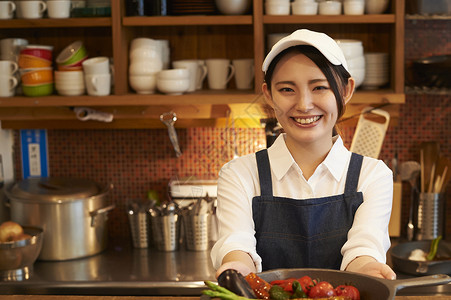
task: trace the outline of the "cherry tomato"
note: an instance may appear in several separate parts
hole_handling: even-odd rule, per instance
[[[288,278],[290,279],[280,280],[275,280],[270,283],[272,285],[278,285],[282,287],[285,291],[289,292],[293,292],[292,285],[293,281],[297,279],[294,278]]]
[[[311,279],[312,278],[308,276],[304,276],[296,280],[298,280],[298,281],[301,285],[303,289],[303,290],[307,295],[308,293],[308,291],[313,287],[316,282],[315,281]]]
[[[308,296],[311,298],[324,298],[336,296],[334,288],[330,283],[325,281],[321,281],[314,286],[309,290]]]
[[[360,300],[360,294],[357,288],[353,286],[347,285],[340,285],[335,288],[335,292],[337,296],[344,296],[348,297],[353,300]]]

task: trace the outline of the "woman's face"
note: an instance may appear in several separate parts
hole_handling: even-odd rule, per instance
[[[332,132],[338,117],[338,112],[336,100],[333,92],[330,87],[326,77],[315,63],[303,54],[291,51],[287,53],[279,62],[274,71],[271,83],[271,91],[269,91],[265,82],[263,85],[263,91],[268,102],[272,107],[279,122],[287,134],[287,138],[298,143],[309,143],[321,141],[331,143]]]

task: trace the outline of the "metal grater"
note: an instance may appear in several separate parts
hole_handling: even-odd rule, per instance
[[[372,107],[366,107],[362,112],[359,119],[352,142],[351,146],[350,151],[369,157],[378,158],[385,136],[386,131],[390,120],[390,116],[388,112],[380,109],[375,109]],[[370,113],[381,116],[385,118],[385,123],[379,123],[365,118],[365,114]]]

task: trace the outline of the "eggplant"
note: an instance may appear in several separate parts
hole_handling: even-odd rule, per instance
[[[253,290],[242,274],[237,271],[232,269],[229,269],[224,271],[219,275],[218,280],[218,284],[223,287],[229,290],[238,295],[243,296],[247,298],[253,299],[257,298]]]

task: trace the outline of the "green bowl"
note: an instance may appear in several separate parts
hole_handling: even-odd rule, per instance
[[[53,92],[54,86],[53,82],[49,83],[33,85],[22,85],[22,90],[24,95],[31,97],[37,97],[51,95]]]
[[[63,66],[72,65],[77,63],[87,57],[87,51],[83,43],[83,42],[78,40],[72,43],[62,50],[59,54],[56,59],[56,63]]]

